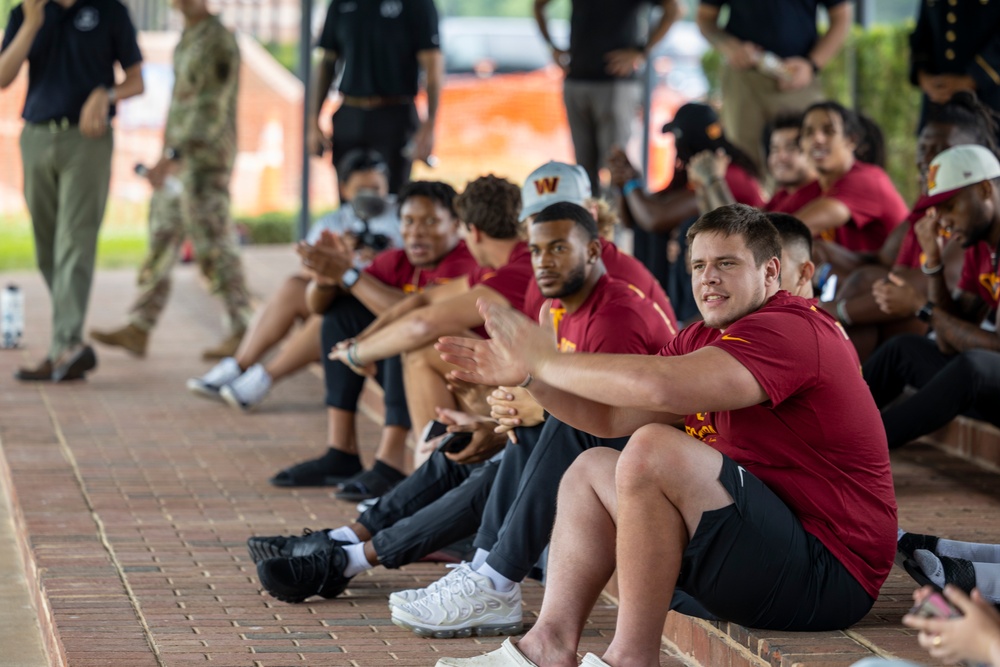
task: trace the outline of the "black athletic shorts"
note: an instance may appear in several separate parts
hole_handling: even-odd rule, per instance
[[[875,602],[861,585],[817,538],[806,532],[797,517],[766,485],[728,457],[724,456],[719,480],[735,501],[722,509],[705,512],[684,553],[672,608],[691,615],[724,620],[755,628],[801,631],[822,631],[846,628],[863,618]]]

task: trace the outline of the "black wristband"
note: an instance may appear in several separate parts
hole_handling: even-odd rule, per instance
[[[807,60],[811,66],[814,75],[819,73],[820,69],[819,65],[810,57],[806,57]]]
[[[916,316],[921,322],[929,323],[933,315],[934,303],[929,301],[917,312]]]

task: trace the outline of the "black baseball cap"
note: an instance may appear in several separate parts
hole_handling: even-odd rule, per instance
[[[689,103],[680,107],[672,120],[663,126],[662,131],[674,134],[676,144],[685,146],[692,155],[705,150],[714,150],[722,145],[723,132],[717,113],[711,106],[701,103]]]
[[[354,172],[369,171],[376,171],[388,175],[389,168],[387,162],[380,152],[372,149],[357,148],[349,151],[339,161],[337,165],[338,180],[345,183]]]

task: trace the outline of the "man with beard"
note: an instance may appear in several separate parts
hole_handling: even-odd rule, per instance
[[[278,599],[297,603],[313,595],[334,597],[343,591],[351,577],[376,565],[397,568],[476,531],[507,532],[514,557],[530,570],[547,542],[555,509],[555,489],[561,476],[580,452],[591,447],[624,445],[624,439],[606,440],[590,436],[551,419],[516,428],[517,443],[505,448],[502,460],[471,466],[468,450],[478,449],[483,460],[505,442],[483,436],[486,430],[480,427],[470,446],[458,453],[436,450],[427,462],[350,526],[309,533],[302,537],[254,537],[247,541],[263,587]],[[544,295],[551,300],[545,344],[564,353],[652,354],[673,337],[650,300],[641,298],[626,284],[606,276],[595,220],[583,207],[560,202],[541,211],[530,226],[530,250],[535,278]],[[520,588],[513,581],[502,591],[475,561],[455,569],[452,574],[431,588],[397,593],[390,597],[394,621],[419,633],[439,636],[520,632],[521,626]],[[417,605],[418,598],[429,595],[437,606],[456,607],[464,601],[447,592],[470,584],[487,604],[454,616],[449,624],[434,618],[430,604]],[[494,543],[477,540],[481,550]]]
[[[896,400],[908,384],[919,389],[915,395],[884,410],[882,416],[890,449],[901,446],[943,426],[960,413],[1000,424],[1000,334],[980,327],[984,323],[1000,324],[997,309],[1000,287],[998,276],[998,253],[1000,242],[1000,163],[994,153],[979,145],[958,145],[940,153],[932,162],[928,174],[928,194],[936,199],[947,197],[914,227],[924,256],[922,271],[928,275],[928,292],[923,294],[894,274],[872,289],[883,311],[890,314],[913,314],[930,325],[936,335],[934,340],[916,335],[897,336],[881,346],[864,366],[864,374],[880,409]],[[943,236],[949,236],[966,248],[958,294],[952,297],[944,279],[942,251]]]

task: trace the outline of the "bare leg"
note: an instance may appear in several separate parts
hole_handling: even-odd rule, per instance
[[[302,325],[289,336],[277,354],[267,363],[265,367],[273,382],[276,383],[285,377],[297,372],[309,364],[320,361],[320,331],[322,324],[322,318],[316,315],[312,315],[304,321]]]
[[[436,417],[435,407],[458,409],[458,403],[455,397],[449,390],[439,366],[445,364],[440,359],[440,354],[429,346],[402,355],[404,382],[408,409],[412,423],[419,429],[428,422]]]
[[[331,448],[350,454],[358,454],[357,436],[355,427],[356,413],[328,406],[328,443]]]
[[[557,516],[550,546],[548,579],[539,618],[532,628],[518,643],[518,648],[537,665],[573,667],[577,666],[576,651],[584,625],[598,597],[615,569],[615,516],[617,512],[614,483],[614,470],[620,454],[609,448],[596,448],[583,453],[565,474],[559,488]]]
[[[660,637],[679,573],[682,555],[704,512],[724,507],[732,503],[732,499],[717,479],[722,466],[722,454],[669,425],[648,425],[638,430],[632,437],[619,459],[615,477],[618,505],[617,517],[620,606],[615,635],[605,654],[605,661],[613,665],[659,665]]]
[[[409,430],[400,426],[383,426],[381,433],[381,438],[377,448],[375,458],[380,461],[401,472],[407,472],[410,468],[409,453],[406,446],[406,440]]]
[[[290,276],[265,305],[260,314],[244,337],[236,354],[237,361],[243,370],[256,363],[275,345],[283,339],[296,321],[308,317],[309,312],[305,300],[306,280],[300,276]]]

